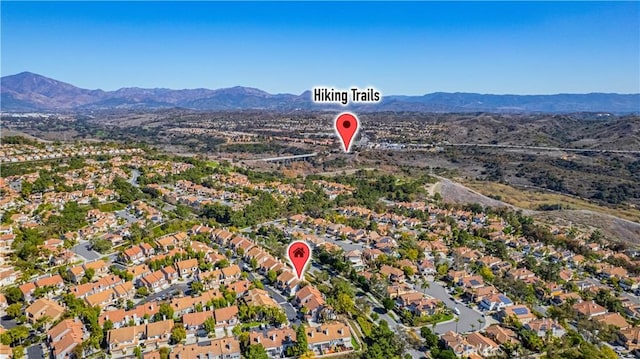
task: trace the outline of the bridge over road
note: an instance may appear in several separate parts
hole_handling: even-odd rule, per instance
[[[309,154],[297,155],[277,157],[264,158],[260,159],[256,159],[256,161],[269,162],[273,163],[286,164],[295,161],[306,161],[311,158],[315,157],[319,154],[315,153],[311,153]]]

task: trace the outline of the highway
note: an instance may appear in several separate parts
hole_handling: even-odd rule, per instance
[[[517,145],[492,144],[470,143],[439,143],[437,144],[414,144],[406,145],[410,148],[422,148],[445,147],[473,147],[494,148],[517,149],[544,151],[561,151],[572,152],[595,153],[608,153],[631,154],[640,154],[640,151],[631,150],[601,149],[566,148],[558,147],[535,146]]]

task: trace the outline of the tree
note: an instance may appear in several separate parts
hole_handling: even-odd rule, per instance
[[[248,347],[244,356],[248,359],[268,359],[269,357],[263,345],[261,344],[253,344]]]
[[[305,328],[301,323],[296,329],[296,344],[292,346],[287,349],[287,356],[299,356],[307,352],[308,348],[307,334]]]
[[[396,304],[394,300],[388,297],[387,297],[383,299],[382,303],[384,307],[387,311],[391,310],[395,307],[395,303]]]
[[[23,314],[22,308],[22,304],[20,303],[16,303],[9,305],[6,310],[6,313],[9,318],[13,319],[18,317]]]
[[[190,289],[191,287],[192,294],[200,294],[204,290],[204,286],[201,282],[197,281],[192,281],[190,284]]]
[[[459,357],[452,350],[448,349],[444,350],[435,349],[431,351],[431,354],[432,358],[437,359],[456,359]]]
[[[93,278],[95,274],[95,269],[93,268],[89,268],[85,270],[85,272],[84,277],[90,282]]]
[[[276,282],[277,278],[277,274],[275,271],[271,270],[270,269],[267,273],[267,278],[270,284],[272,284]],[[21,296],[21,291],[20,294]]]
[[[85,357],[84,353],[84,349],[86,344],[87,343],[83,342],[81,343],[80,343],[73,348],[71,357],[77,359],[83,358]]]
[[[92,249],[96,251],[101,253],[105,253],[111,249],[112,247],[112,242],[105,239],[95,238],[90,240],[90,244]]]
[[[138,359],[142,359],[142,351],[140,347],[138,346],[136,346],[133,351],[134,356]]]
[[[366,337],[367,349],[362,355],[362,359],[374,359],[395,358],[399,358],[400,354],[404,352],[404,343],[396,337],[394,333],[390,330],[386,321],[382,320],[379,324],[372,329],[371,335]]]
[[[181,342],[186,339],[187,334],[186,330],[182,325],[178,324],[179,325],[174,326],[171,332],[171,336],[170,337],[172,344],[177,344]]]
[[[162,303],[159,308],[158,312],[154,316],[154,321],[158,321],[168,319],[173,319],[174,315],[174,311],[168,303]]]
[[[136,291],[136,296],[141,297],[145,297],[149,295],[150,294],[148,288],[144,286],[140,286]]]
[[[160,359],[169,359],[170,352],[170,348],[168,347],[161,347],[159,351],[160,357]]]
[[[22,346],[16,346],[12,351],[13,357],[14,359],[18,359],[23,358],[25,354],[24,351],[24,347]]]
[[[429,349],[434,348],[437,346],[439,337],[435,334],[427,327],[425,326],[420,329],[420,333],[421,335],[425,340],[425,346]]]
[[[22,301],[23,299],[23,295],[21,290],[17,287],[8,287],[5,291],[5,296],[10,304],[14,304]]]
[[[209,317],[204,321],[203,326],[207,334],[215,333],[216,326],[216,322],[214,318],[213,317]]]

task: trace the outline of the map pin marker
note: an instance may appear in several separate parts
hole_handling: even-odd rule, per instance
[[[309,245],[304,241],[293,241],[289,246],[286,253],[288,258],[296,273],[299,280],[303,279],[305,268],[311,257],[311,249]]]
[[[355,136],[359,128],[359,122],[357,118],[353,113],[346,112],[337,116],[335,123],[335,129],[338,135],[342,141],[343,146],[343,150],[347,153],[349,152],[352,144],[352,140]]]

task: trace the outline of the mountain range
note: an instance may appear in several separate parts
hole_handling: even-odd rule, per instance
[[[271,94],[258,89],[239,86],[214,90],[205,88],[177,90],[158,88],[149,89],[132,87],[109,91],[83,89],[67,83],[29,72],[24,72],[0,78],[1,110],[7,112],[58,111],[82,111],[120,109],[145,109],[184,108],[198,110],[231,110],[258,109],[280,111],[305,110],[335,110],[344,108],[338,105],[314,104],[311,100],[311,92],[307,91],[299,95],[289,94]],[[603,93],[539,95],[499,95],[468,93],[452,93],[436,92],[421,96],[383,95],[383,100],[376,104],[351,105],[346,109],[362,111],[411,111],[434,112],[547,112],[551,113],[576,112],[640,113],[640,94],[625,94]]]

